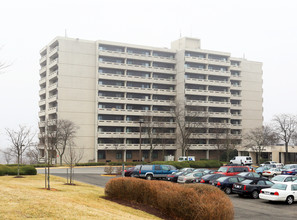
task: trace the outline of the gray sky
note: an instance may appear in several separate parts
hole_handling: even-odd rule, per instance
[[[170,43],[182,36],[201,38],[202,49],[230,52],[234,57],[245,57],[249,60],[253,60],[263,62],[264,80],[264,96],[264,121],[268,123],[275,114],[286,113],[296,113],[297,108],[296,97],[297,91],[295,66],[297,54],[297,2],[293,0],[278,1],[270,0],[203,0],[152,0],[148,1],[140,0],[1,0],[0,15],[1,28],[0,37],[0,45],[4,46],[0,52],[0,61],[12,62],[12,65],[5,74],[0,75],[0,148],[8,147],[3,128],[16,128],[20,124],[31,126],[37,132],[39,91],[39,50],[47,44],[56,36],[64,36],[66,28],[68,37],[78,38],[90,40],[105,40],[161,47],[170,47]]]

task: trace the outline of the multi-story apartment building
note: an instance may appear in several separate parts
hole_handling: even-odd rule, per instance
[[[192,128],[188,143],[188,154],[196,156],[196,159],[216,159],[218,132],[228,133],[228,137],[232,137],[232,143],[241,145],[241,138],[245,131],[262,125],[262,63],[231,57],[230,53],[206,50],[200,48],[200,39],[188,38],[182,38],[173,42],[170,49],[151,47],[104,41],[90,41],[57,37],[40,51],[40,98],[39,105],[40,131],[44,132],[44,122],[49,120],[66,119],[73,121],[79,128],[76,137],[76,147],[84,150],[83,162],[94,161],[131,161],[140,159],[139,153],[141,147],[141,156],[147,161],[151,142],[153,142],[153,160],[163,160],[165,155],[175,155],[175,159],[182,154],[180,139],[181,131],[177,124],[176,109],[181,109],[185,112],[200,112],[196,120],[191,117],[192,121],[199,122],[199,126]]]

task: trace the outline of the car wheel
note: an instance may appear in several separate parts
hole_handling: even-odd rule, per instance
[[[146,180],[152,180],[152,175],[147,175],[146,178]]]
[[[252,198],[254,199],[258,199],[259,197],[259,193],[257,191],[253,191],[252,194]]]
[[[277,174],[273,174],[272,177],[275,177],[276,175]]]
[[[224,190],[225,193],[227,194],[231,194],[232,191],[230,187],[226,187]]]
[[[286,200],[286,203],[289,205],[293,204],[294,200],[294,197],[292,196],[288,196]]]

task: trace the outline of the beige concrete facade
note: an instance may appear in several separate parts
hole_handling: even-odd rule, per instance
[[[203,132],[191,136],[190,152],[201,159],[211,159],[216,157],[213,130],[218,126],[224,126],[237,141],[240,147],[242,134],[252,128],[262,126],[263,119],[262,114],[262,64],[244,59],[231,57],[229,53],[201,49],[201,40],[193,38],[182,38],[173,42],[170,49],[159,48],[104,41],[94,41],[57,37],[40,51],[40,99],[39,126],[42,132],[44,120],[69,119],[79,126],[76,142],[76,147],[84,150],[84,156],[81,162],[102,161],[107,160],[116,161],[121,159],[125,161],[139,160],[140,136],[140,125],[139,121],[147,118],[155,124],[154,128],[157,133],[154,158],[160,160],[163,155],[171,155],[180,156],[181,152],[177,139],[179,135],[172,112],[176,105],[184,109],[195,107],[202,107],[207,114],[205,118]],[[141,147],[146,158],[149,148],[148,137],[143,131]]]

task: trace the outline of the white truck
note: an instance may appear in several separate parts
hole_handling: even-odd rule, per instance
[[[180,156],[178,159],[179,162],[186,161],[195,161],[195,156]]]

